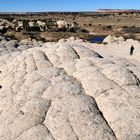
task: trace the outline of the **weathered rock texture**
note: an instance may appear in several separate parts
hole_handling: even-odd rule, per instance
[[[95,52],[83,46],[81,41],[61,41],[57,43],[47,43],[42,47],[31,48],[23,51],[18,51],[0,56],[0,83],[1,87],[0,92],[0,140],[117,140],[140,140],[140,83],[139,78],[140,80],[139,68],[135,65],[131,63],[126,59],[106,59]]]

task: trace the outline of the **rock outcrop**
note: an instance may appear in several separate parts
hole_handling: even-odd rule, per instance
[[[60,41],[57,43],[47,43],[41,47],[32,48],[22,51],[14,51],[1,56],[0,57],[0,127],[0,140],[140,140],[140,90],[140,80],[139,67],[124,58],[115,58],[109,59],[105,58],[91,49],[87,48],[81,40],[76,40],[72,39],[65,41]]]
[[[0,56],[3,55],[11,53],[16,51],[20,51],[25,50],[29,48],[38,47],[42,47],[42,45],[45,44],[41,41],[38,41],[34,39],[28,38],[20,41],[14,40],[13,40],[10,38],[2,36],[0,36]]]
[[[124,39],[121,35],[121,37],[117,37],[113,35],[108,35],[103,41],[103,43],[108,43],[119,42],[120,43],[124,41]]]
[[[75,23],[77,22],[69,22],[61,20],[56,21],[51,23],[46,22],[42,20],[18,20],[14,19],[13,21],[8,21],[8,19],[0,19],[0,32],[4,32],[4,33],[9,30],[20,32],[18,31],[38,31],[43,32],[48,30],[48,28],[53,29],[65,29],[70,31],[74,30],[77,24]]]
[[[8,29],[16,31],[20,31],[24,30],[27,31],[25,30],[30,31],[45,31],[47,30],[47,26],[45,22],[38,20],[31,21],[25,20],[15,20],[15,19],[11,22],[6,19],[0,19],[0,31],[3,32],[4,30],[8,30]]]
[[[61,20],[60,20],[56,22],[56,26],[57,25],[59,29],[68,28],[75,28],[76,24],[75,26],[75,23],[72,23]]]

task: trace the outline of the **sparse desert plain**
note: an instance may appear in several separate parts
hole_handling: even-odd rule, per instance
[[[48,41],[54,41],[58,40],[62,38],[68,38],[72,36],[79,37],[85,39],[92,38],[90,37],[97,36],[106,36],[111,34],[115,34],[117,36],[122,36],[126,38],[131,38],[139,40],[140,38],[140,13],[134,12],[120,12],[116,13],[114,12],[110,13],[94,12],[44,12],[40,13],[0,13],[0,20],[1,18],[0,27],[0,32],[2,32],[6,34],[4,35],[9,35],[14,37],[20,40],[21,38],[24,39],[29,37],[29,36],[37,38],[37,39],[44,38]]]

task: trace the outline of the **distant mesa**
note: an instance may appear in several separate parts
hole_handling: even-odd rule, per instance
[[[101,12],[105,13],[112,12],[114,13],[118,12],[118,13],[120,12],[123,13],[121,12],[126,13],[132,13],[130,12],[135,13],[140,13],[140,10],[132,9],[99,9],[95,11],[97,12]]]

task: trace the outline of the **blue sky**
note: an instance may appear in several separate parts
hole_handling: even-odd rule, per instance
[[[48,11],[93,11],[97,9],[108,9],[106,8],[115,9],[140,9],[140,0],[0,0],[0,12],[27,12],[27,11],[31,12]]]

